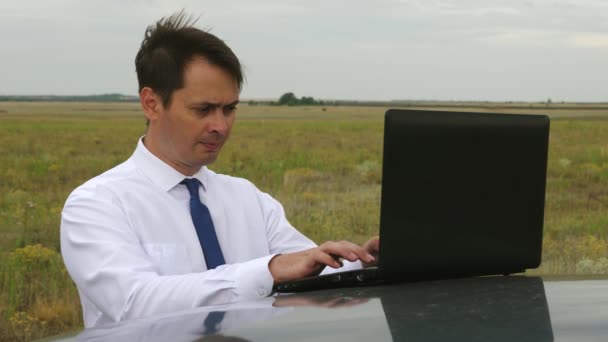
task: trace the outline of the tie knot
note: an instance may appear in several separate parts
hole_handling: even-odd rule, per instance
[[[180,182],[180,184],[185,184],[190,192],[190,196],[198,198],[199,196],[198,188],[200,183],[198,179],[194,178],[187,178]]]

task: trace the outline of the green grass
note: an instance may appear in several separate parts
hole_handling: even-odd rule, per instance
[[[128,158],[146,129],[138,104],[94,103],[0,103],[0,306],[0,340],[28,340],[80,328],[82,323],[77,293],[63,266],[59,252],[59,223],[62,206],[69,193],[78,185]],[[382,155],[384,107],[274,107],[241,105],[232,137],[219,159],[211,168],[218,172],[244,177],[275,197],[283,204],[291,223],[317,242],[333,239],[347,239],[359,243],[378,231]],[[543,265],[532,273],[545,275],[608,274],[608,109],[601,107],[566,105],[544,106],[523,105],[503,107],[497,104],[466,105],[462,110],[548,113],[552,117],[547,192]]]

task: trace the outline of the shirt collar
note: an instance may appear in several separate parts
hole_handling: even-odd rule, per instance
[[[141,137],[133,154],[132,158],[134,159],[137,169],[153,183],[158,186],[164,191],[168,191],[172,189],[177,185],[185,178],[195,178],[199,180],[203,186],[204,190],[206,187],[206,166],[201,167],[195,174],[190,177],[184,175],[151,153],[143,143],[143,137]]]

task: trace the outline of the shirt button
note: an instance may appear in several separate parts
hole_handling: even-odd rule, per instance
[[[262,297],[266,296],[266,292],[265,289],[261,288],[258,290],[258,294],[261,298]]]

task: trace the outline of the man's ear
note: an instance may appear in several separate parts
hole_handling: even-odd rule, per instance
[[[148,87],[144,87],[140,92],[139,96],[142,107],[145,115],[147,119],[151,122],[153,122],[157,120],[162,112],[163,108],[162,100],[160,96],[154,92],[152,88]]]

